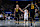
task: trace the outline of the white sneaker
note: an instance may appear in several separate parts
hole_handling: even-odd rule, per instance
[[[28,25],[28,20],[26,23],[27,27]]]
[[[30,27],[32,27],[31,25]]]

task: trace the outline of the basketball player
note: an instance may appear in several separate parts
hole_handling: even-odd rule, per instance
[[[39,8],[38,7],[35,3],[34,5],[33,2],[32,3],[27,5],[25,8],[28,8],[29,7],[31,8],[27,10],[30,10],[30,17],[32,17],[31,21],[31,25],[32,27],[32,22],[34,19],[35,11],[35,7]],[[32,19],[33,19],[33,20],[32,21]],[[30,6],[31,6],[31,7],[30,7]]]
[[[25,12],[24,15],[24,25],[25,27],[25,23],[26,23],[28,26],[28,11],[26,8],[24,11]],[[27,22],[27,24],[26,22],[26,20]]]
[[[16,7],[14,12],[14,16],[16,16],[16,22],[18,18],[18,25],[19,23],[19,11],[23,12],[24,14],[24,11],[20,8],[18,4],[16,4]]]
[[[24,21],[26,21],[27,20],[28,22],[28,10],[26,9],[23,11],[25,12],[24,15]]]

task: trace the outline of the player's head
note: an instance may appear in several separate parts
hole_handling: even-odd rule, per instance
[[[35,4],[37,4],[36,2]]]
[[[31,5],[33,5],[33,2],[31,2]]]
[[[16,4],[16,8],[19,8],[19,6],[20,5]]]

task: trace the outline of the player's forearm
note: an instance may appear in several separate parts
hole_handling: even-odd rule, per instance
[[[25,9],[31,5],[29,3],[25,8]]]
[[[15,10],[14,13],[15,15]]]
[[[24,11],[22,10],[20,11],[24,13]]]
[[[16,13],[14,10],[14,15],[15,17],[15,13]]]
[[[39,7],[35,4],[35,5],[37,8]]]
[[[20,7],[19,9],[20,11],[24,13],[24,12]]]
[[[16,9],[15,7],[14,14],[16,13]]]

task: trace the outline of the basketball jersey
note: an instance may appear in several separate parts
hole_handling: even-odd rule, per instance
[[[20,11],[19,13],[20,10],[18,9],[20,8],[16,9],[16,15],[19,15]]]
[[[27,10],[24,10],[25,13],[23,13],[28,15]]]
[[[18,9],[16,9],[16,12],[18,12]]]
[[[32,4],[31,7],[31,9],[34,9],[34,4]]]
[[[27,10],[24,10],[25,14],[24,12],[24,20],[28,20],[28,15]],[[26,15],[27,15],[27,16],[26,17]]]
[[[25,14],[24,12],[24,16],[28,15],[27,10],[24,10]]]

